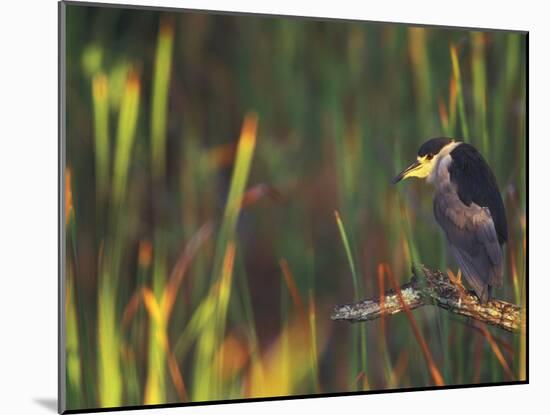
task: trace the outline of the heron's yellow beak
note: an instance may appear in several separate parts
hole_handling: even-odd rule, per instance
[[[432,170],[433,166],[433,159],[429,160],[426,156],[422,157],[418,157],[416,161],[406,168],[400,173],[392,180],[392,184],[395,184],[402,180],[407,178],[412,177],[424,178],[428,176]]]

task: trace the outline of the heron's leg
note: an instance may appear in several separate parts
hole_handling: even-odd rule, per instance
[[[467,293],[466,289],[462,283],[462,274],[460,268],[459,268],[456,275],[449,269],[447,271],[448,276],[450,281],[457,289],[459,297],[458,302],[460,306],[462,299],[462,298],[466,297]]]
[[[466,289],[462,283],[462,274],[460,269],[459,268],[456,274],[456,275],[449,269],[448,268],[447,273],[449,279],[457,288],[463,291],[466,291]]]

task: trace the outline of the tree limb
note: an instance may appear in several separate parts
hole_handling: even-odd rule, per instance
[[[422,265],[413,266],[413,274],[411,281],[399,287],[405,304],[410,310],[427,305],[435,305],[453,313],[461,315],[486,323],[510,332],[519,331],[521,324],[521,311],[519,306],[503,301],[494,299],[489,301],[485,304],[481,304],[474,292],[464,291],[451,281],[448,276],[439,271],[431,270]],[[404,307],[394,290],[385,291],[384,299],[376,298],[368,299],[355,303],[336,306],[331,316],[331,320],[344,320],[352,322],[356,322],[373,320],[384,316],[396,314],[404,311]]]

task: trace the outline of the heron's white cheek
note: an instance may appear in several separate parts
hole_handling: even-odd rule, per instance
[[[429,174],[428,174],[426,179],[428,183],[432,184],[434,182],[436,174],[437,168],[437,163],[436,159],[434,159],[430,162],[429,169]]]
[[[445,154],[436,158],[433,162],[433,167],[427,179],[428,183],[434,183],[439,187],[450,183],[449,169],[448,171],[449,164],[452,160],[449,154]]]

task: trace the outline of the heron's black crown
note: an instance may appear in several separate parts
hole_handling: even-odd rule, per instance
[[[427,141],[419,148],[418,153],[418,157],[423,157],[427,155],[434,155],[438,154],[440,150],[448,144],[452,142],[452,139],[447,137],[436,137],[438,138],[433,138]]]

